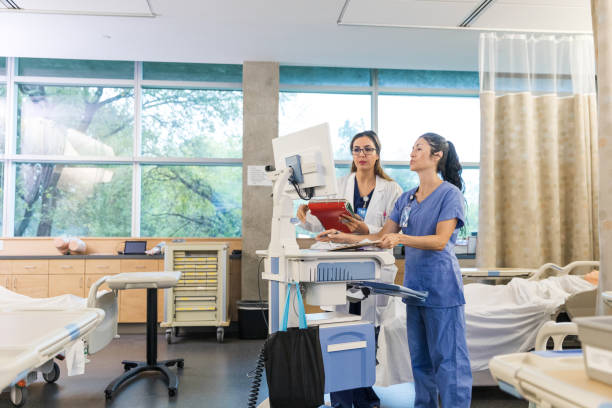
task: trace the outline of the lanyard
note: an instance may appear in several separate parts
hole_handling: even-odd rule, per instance
[[[403,208],[400,219],[400,228],[407,228],[411,210],[412,202],[416,199],[416,195],[415,195],[418,190],[418,188],[416,189],[414,193],[410,195],[408,204]]]

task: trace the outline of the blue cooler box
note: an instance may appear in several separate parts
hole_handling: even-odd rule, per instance
[[[374,385],[376,376],[375,367],[376,363],[375,354],[375,341],[374,328],[371,323],[361,321],[353,323],[343,323],[339,325],[320,325],[319,330],[320,343],[322,351],[325,375],[325,393],[370,386]]]

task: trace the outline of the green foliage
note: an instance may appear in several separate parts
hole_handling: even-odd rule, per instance
[[[64,234],[86,236],[129,236],[131,231],[132,165],[98,165],[22,164],[17,167],[15,210],[15,236],[47,236]],[[83,155],[108,155],[108,146],[116,156],[132,156],[134,117],[134,94],[131,88],[34,86],[20,85],[18,105],[18,146],[33,146],[37,154],[69,154],[61,144],[72,135],[73,148]],[[188,166],[143,166],[142,181],[142,206],[141,233],[145,236],[241,236],[242,167]],[[242,93],[233,91],[151,89],[143,91],[143,154],[168,157],[240,157],[242,150]],[[33,123],[28,119],[37,119],[48,127]],[[62,182],[72,170],[70,183]],[[74,180],[74,169],[83,174]],[[80,185],[93,176],[88,187]],[[91,154],[91,146],[100,151]],[[23,154],[33,152],[19,150]],[[41,140],[42,146],[34,142]]]
[[[239,158],[242,154],[242,93],[237,91],[150,89],[144,89],[143,95],[142,134],[143,132],[142,150],[144,155],[167,157]]]
[[[132,154],[133,138],[134,105],[133,88],[71,87],[33,85],[22,85],[19,88],[18,106],[19,118],[17,125],[17,152],[23,154],[33,153],[21,147],[28,144],[26,138],[36,137],[37,129],[29,129],[30,121],[40,117],[54,124],[54,131],[58,133],[57,138],[62,147],[64,146],[64,133],[70,129],[84,134],[96,140],[106,147],[110,147],[116,156],[128,156]],[[83,145],[92,145],[83,138],[82,146],[76,145],[72,147],[87,149],[87,155],[106,155],[102,149],[90,153],[91,148]],[[60,147],[60,154],[64,154],[65,150]],[[43,137],[49,138],[48,130]],[[58,152],[49,152],[50,155]]]
[[[226,237],[239,236],[241,232],[242,192],[242,169],[238,166],[143,166],[142,185],[142,214],[141,231],[143,236],[200,236]]]

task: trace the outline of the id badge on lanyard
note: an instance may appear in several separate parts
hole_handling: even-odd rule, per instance
[[[367,208],[363,207],[361,207],[356,209],[356,213],[360,216],[362,220],[365,220],[366,215],[367,211]]]
[[[414,194],[411,194],[407,205],[403,208],[400,219],[400,228],[407,228],[408,226],[409,219],[411,210],[411,206],[415,198],[416,198]]]
[[[410,203],[404,207],[401,214],[400,221],[400,228],[407,228],[411,210],[411,203]]]

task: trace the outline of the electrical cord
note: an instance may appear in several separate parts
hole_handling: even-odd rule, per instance
[[[247,408],[256,408],[256,406],[259,394],[259,390],[261,385],[265,361],[265,342],[259,353],[255,369],[247,373],[247,378],[252,378],[251,388],[249,394]],[[260,270],[261,264],[264,258],[261,258],[258,264],[257,272],[258,292],[260,304],[261,306],[263,303],[260,287]],[[265,324],[269,331],[268,321],[267,320],[263,308],[260,308]]]
[[[264,304],[263,303],[260,287],[260,270],[261,264],[264,259],[262,256],[258,264],[257,273],[258,293],[260,305]],[[265,315],[264,311],[260,306],[260,310],[262,314],[265,323],[268,330],[269,332],[269,327],[268,322]]]
[[[262,376],[264,368],[265,358],[265,343],[261,350],[259,354],[256,367],[254,371],[253,379],[250,393],[249,394],[248,403],[247,408],[256,408],[259,392],[260,387],[262,380]]]
[[[301,199],[304,200],[308,201],[309,200],[313,197],[314,193],[314,187],[310,187],[303,189],[306,191],[302,192],[298,185],[294,180],[290,180],[291,183],[296,191],[296,192]]]

